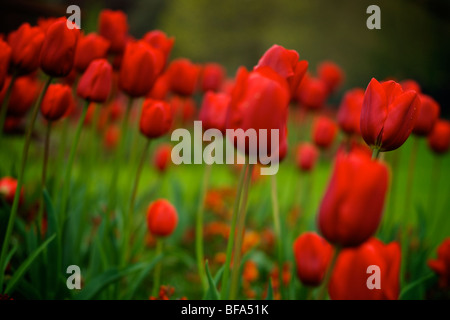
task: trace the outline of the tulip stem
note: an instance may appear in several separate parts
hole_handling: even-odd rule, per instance
[[[277,249],[278,271],[279,269],[278,276],[280,292],[281,294],[282,283],[283,255],[284,246],[283,242],[283,238],[281,234],[280,219],[277,189],[277,182],[276,175],[271,175],[271,190],[272,210],[275,234],[276,238],[277,245]]]
[[[6,93],[2,103],[0,107],[0,140],[2,139],[5,121],[6,121],[6,118],[8,107],[9,102],[13,86],[15,81],[17,77],[17,72],[14,72],[11,78],[10,82],[6,91]]]
[[[237,295],[239,281],[241,258],[242,248],[242,244],[245,231],[245,227],[246,209],[248,197],[249,188],[253,170],[254,164],[249,164],[246,176],[244,182],[242,200],[241,206],[239,210],[239,214],[238,218],[236,236],[236,242],[234,248],[233,257],[234,259],[231,277],[231,283],[229,300],[234,300]]]
[[[331,278],[332,272],[334,268],[337,261],[338,256],[341,251],[340,247],[336,246],[331,260],[326,272],[320,288],[318,293],[317,300],[324,300],[326,296],[327,291],[329,282]]]
[[[439,184],[439,180],[442,160],[440,155],[434,155],[434,161],[432,168],[431,179],[431,183],[429,193],[429,200],[428,198],[429,204],[428,206],[429,210],[429,216],[434,217],[434,225],[432,229],[438,232],[437,228],[439,225],[440,215],[439,217],[439,212],[436,212],[437,198]]]
[[[374,148],[373,149],[372,156],[372,160],[377,160],[379,158],[380,150],[381,152],[380,148],[376,147]]]
[[[208,286],[204,265],[204,259],[203,236],[203,228],[204,206],[205,198],[211,173],[212,165],[205,164],[202,184],[200,192],[198,207],[196,217],[196,228],[195,243],[196,251],[197,265],[198,271],[202,285],[204,290],[207,290]]]
[[[5,235],[2,247],[0,258],[0,292],[3,292],[4,270],[5,270],[4,266],[7,253],[13,228],[15,223],[15,219],[17,214],[20,196],[20,191],[22,187],[24,179],[25,167],[27,162],[29,147],[30,147],[31,139],[35,124],[42,100],[52,80],[52,77],[48,77],[42,90],[33,108],[29,125],[26,134],[25,141],[22,153],[22,157],[20,167],[18,179],[12,207],[11,210]]]
[[[239,207],[240,207],[240,203],[244,181],[247,174],[248,168],[248,163],[244,163],[244,165],[241,171],[238,184],[237,191],[234,204],[231,223],[226,252],[226,258],[221,284],[221,298],[222,300],[228,297],[229,291],[229,278],[231,266],[232,253],[234,244],[235,231]]]
[[[42,187],[41,193],[41,197],[38,216],[38,229],[39,231],[42,226],[43,217],[44,209],[44,196],[43,194],[46,184],[47,168],[48,164],[49,150],[50,138],[52,122],[48,121],[46,128],[45,140],[44,153],[42,171],[42,179],[41,184],[42,182],[41,189]]]
[[[408,174],[406,188],[405,201],[405,205],[403,213],[403,216],[408,215],[406,216],[411,216],[410,212],[411,206],[410,207],[411,202],[411,198],[414,180],[414,175],[415,167],[417,156],[419,145],[419,138],[416,136],[414,136],[412,149],[411,154],[409,161]]]
[[[160,285],[161,274],[162,266],[162,261],[159,261],[155,267],[154,273],[153,284],[152,296],[156,298],[158,295],[158,293]],[[155,257],[162,255],[163,251],[163,239],[157,238],[156,245],[156,252]]]

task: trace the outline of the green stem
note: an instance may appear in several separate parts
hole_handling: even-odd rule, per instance
[[[372,156],[372,160],[375,160],[379,158],[380,150],[380,148],[378,147],[374,147],[373,149]]]
[[[434,218],[433,224],[434,224],[433,228],[434,232],[438,232],[437,228],[439,227],[439,213],[436,209],[437,203],[437,196],[439,188],[439,183],[441,171],[441,167],[442,159],[441,155],[434,155],[434,161],[432,168],[431,179],[431,183],[429,193],[429,200],[428,198],[429,203],[428,208],[429,212],[429,216]]]
[[[277,256],[278,268],[279,272],[278,273],[278,277],[280,292],[281,294],[282,282],[283,258],[283,252],[284,248],[283,239],[281,232],[279,212],[279,207],[277,193],[277,184],[276,175],[271,175],[271,190],[272,210],[274,226],[275,235],[277,244]],[[282,296],[286,296],[285,294]]]
[[[8,107],[9,102],[12,90],[14,83],[17,78],[17,72],[14,72],[12,76],[4,98],[2,103],[0,107],[0,142],[2,139],[3,133]]]
[[[234,243],[235,232],[238,213],[240,205],[241,196],[245,178],[247,174],[249,164],[245,163],[241,171],[239,179],[235,201],[232,215],[232,219],[231,224],[226,253],[226,260],[222,277],[221,286],[221,299],[227,298],[229,293],[229,282],[230,269],[232,254]]]
[[[319,291],[317,298],[319,300],[323,300],[326,296],[327,291],[329,282],[331,278],[332,272],[334,268],[337,261],[338,256],[341,251],[341,247],[335,247],[332,258],[328,267],[325,275],[320,288]]]
[[[231,283],[229,300],[233,300],[236,298],[238,289],[240,270],[241,259],[242,245],[245,229],[246,208],[247,204],[249,188],[253,169],[254,165],[250,163],[246,177],[244,183],[243,189],[242,202],[241,206],[239,210],[239,215],[237,224],[236,241],[234,248],[233,258],[234,258],[232,271],[231,278]]]
[[[159,261],[155,267],[154,273],[153,284],[152,296],[157,298],[158,296],[159,289],[160,285],[161,274],[162,266],[162,261]],[[157,238],[156,248],[156,252],[155,256],[160,256],[163,252],[163,240],[159,238]]]
[[[30,146],[32,134],[37,116],[39,111],[42,100],[51,82],[52,78],[49,76],[33,108],[30,123],[27,131],[24,145],[23,149],[22,156],[16,190],[13,202],[3,243],[0,258],[0,267],[3,268],[7,254],[11,236],[13,228],[15,223],[15,219],[17,214],[20,196],[20,191],[22,187],[24,179],[25,168],[27,161],[29,148]],[[0,271],[0,292],[3,292],[4,273],[1,268]]]
[[[203,236],[203,227],[204,207],[204,203],[209,181],[211,172],[212,165],[205,164],[203,178],[196,217],[196,228],[195,243],[196,251],[197,267],[200,279],[204,290],[207,290],[208,286],[204,264],[204,259]]]
[[[408,170],[408,174],[406,188],[405,201],[403,215],[405,218],[405,215],[412,216],[410,215],[411,205],[411,199],[414,180],[414,175],[415,167],[417,156],[419,144],[419,138],[416,136],[414,136],[413,143],[412,151],[411,152]]]
[[[42,171],[41,192],[41,196],[39,208],[38,219],[38,229],[39,231],[42,225],[42,224],[44,209],[44,198],[43,194],[46,184],[47,171],[49,154],[49,150],[50,138],[52,122],[48,121],[46,129],[45,140],[44,153]]]

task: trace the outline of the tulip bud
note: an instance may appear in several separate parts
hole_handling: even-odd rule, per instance
[[[203,129],[206,130],[214,128],[220,130],[224,134],[226,130],[226,119],[230,100],[230,96],[224,93],[215,93],[209,90],[204,96],[199,116],[199,118],[202,122]]]
[[[329,93],[333,92],[342,84],[344,77],[344,73],[340,67],[334,63],[329,61],[321,63],[318,67],[318,73],[319,79],[326,83]]]
[[[312,136],[314,142],[318,147],[326,149],[330,147],[333,143],[337,134],[338,130],[337,124],[332,120],[328,118],[323,116],[319,116],[314,123]]]
[[[40,86],[35,78],[30,76],[23,76],[18,78],[14,81],[9,101],[7,108],[8,108],[7,113],[10,116],[16,117],[20,117],[24,116],[31,107],[37,98],[39,94]],[[3,101],[5,97],[7,88],[8,88],[11,80],[11,78],[7,78],[3,89],[0,93],[0,101]]]
[[[177,225],[178,221],[178,215],[176,210],[167,200],[163,199],[159,199],[154,202],[148,207],[147,212],[147,225],[150,232],[154,235],[160,237],[164,237],[168,236],[172,234]]]
[[[226,75],[225,69],[221,65],[214,63],[207,63],[202,69],[200,82],[201,84],[201,89],[203,92],[212,91],[218,91],[221,87],[223,82]]]
[[[418,106],[417,117],[416,122],[413,129],[413,133],[420,136],[427,136],[432,130],[436,122],[438,121],[440,113],[440,107],[438,103],[431,97],[423,94],[418,94],[421,102]]]
[[[72,90],[68,85],[58,84],[51,84],[48,88],[46,93],[42,101],[41,106],[41,112],[45,119],[50,121],[54,121],[59,119],[66,113],[68,108],[75,106],[75,102],[72,95]]]
[[[306,232],[298,237],[295,241],[293,247],[298,276],[300,281],[305,285],[310,286],[319,286],[323,279],[328,268],[333,252],[332,246],[324,239],[314,232]]]
[[[70,30],[67,26],[67,18],[58,18],[47,30],[40,54],[40,66],[47,75],[54,77],[63,77],[69,74],[73,67],[76,48],[79,35],[79,30],[75,28]]]
[[[4,177],[0,179],[0,196],[2,196],[8,204],[12,205],[13,203],[17,187],[17,180],[13,178],[9,177]],[[19,202],[20,201],[21,204],[23,201],[23,197],[24,191],[23,186],[21,189]]]
[[[439,286],[442,288],[450,288],[450,238],[446,238],[440,245],[437,250],[437,259],[432,259],[428,260],[428,264],[429,268],[433,270],[439,277]]]
[[[355,150],[347,154],[341,152],[337,154],[332,176],[320,206],[318,218],[318,222],[321,233],[330,243],[342,246],[358,246],[369,238],[377,231],[382,215],[388,185],[389,175],[387,167],[382,162],[374,161],[364,152]]]
[[[449,149],[450,145],[450,121],[444,120],[438,120],[434,126],[431,132],[428,137],[428,144],[432,151],[438,154],[442,154],[446,153]]]
[[[77,94],[84,99],[88,101],[101,103],[105,102],[108,98],[111,90],[112,82],[112,68],[106,59],[98,59],[91,62],[89,66],[80,78],[79,83],[77,89]]]
[[[165,33],[159,30],[154,30],[149,32],[144,35],[143,40],[148,43],[154,48],[159,50],[163,52],[164,56],[164,67],[165,65],[168,60],[175,41],[176,40],[172,37],[169,38]]]
[[[140,120],[140,130],[142,134],[149,138],[156,138],[161,136],[165,134],[170,130],[172,123],[172,113],[170,104],[164,101],[159,101],[150,99],[146,99],[143,104],[142,108],[142,112]]]
[[[86,36],[82,36],[79,40],[76,48],[74,65],[77,71],[83,73],[92,61],[97,59],[106,58],[109,46],[110,46],[109,41],[95,33],[91,33]]]
[[[399,296],[399,286],[401,255],[401,250],[399,245],[396,241],[386,245],[377,239],[372,238],[357,248],[350,248],[342,250],[339,255],[332,273],[328,289],[330,298],[334,300],[396,300]]]
[[[12,51],[10,47],[7,43],[0,39],[0,90],[2,90],[4,83],[6,79],[10,62],[11,58],[11,51]]]
[[[397,149],[407,140],[413,129],[416,121],[420,100],[415,91],[408,91],[404,92],[399,84],[393,81],[387,81],[380,84],[376,79],[372,79],[367,88],[365,94],[361,113],[360,126],[362,137],[368,145],[381,151],[391,151]]]
[[[349,135],[353,134],[358,135],[360,134],[360,125],[361,111],[364,98],[364,89],[357,88],[346,92],[342,101],[340,105],[337,117],[337,121],[340,127],[343,131]]]
[[[170,65],[168,66],[167,73],[171,90],[173,93],[184,96],[191,96],[194,92],[196,88],[200,73],[200,67],[194,64],[189,60],[184,58],[180,58],[172,61]]]
[[[171,153],[172,149],[171,145],[167,144],[165,144],[158,147],[155,153],[154,160],[154,165],[157,170],[162,173],[166,171],[167,167],[170,163],[171,159]]]
[[[125,47],[128,35],[128,26],[127,17],[125,13],[121,11],[116,11],[105,9],[100,12],[99,19],[99,32],[101,36],[110,41],[110,45],[109,50],[112,53],[118,53],[123,51]]]
[[[313,170],[317,161],[319,155],[319,151],[317,149],[313,144],[307,143],[303,143],[298,146],[297,150],[296,159],[297,166],[298,166],[300,170],[307,172]]]

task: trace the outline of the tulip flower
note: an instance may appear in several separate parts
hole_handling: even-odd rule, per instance
[[[159,101],[150,99],[146,99],[143,104],[142,108],[142,112],[140,120],[140,130],[142,134],[151,139],[159,137],[165,134],[170,130],[172,122],[172,113],[170,104],[164,101]]]
[[[106,128],[104,135],[103,142],[105,147],[110,150],[116,148],[118,144],[120,133],[120,129],[115,125],[111,125]]]
[[[321,80],[326,84],[329,92],[331,93],[335,91],[342,83],[344,79],[344,73],[340,67],[334,63],[330,61],[326,61],[321,63],[318,67],[318,75]]]
[[[438,120],[434,126],[432,130],[428,136],[428,144],[432,151],[438,154],[442,154],[446,153],[449,149],[450,145],[450,121],[444,120]]]
[[[226,71],[220,64],[214,63],[208,63],[203,66],[201,73],[200,80],[200,87],[203,92],[212,91],[218,91],[221,87],[226,75]]]
[[[75,28],[70,30],[67,26],[67,19],[64,17],[56,20],[47,30],[40,54],[39,61],[41,69],[48,75],[52,77],[63,77],[68,75],[72,70],[74,63],[75,53],[79,36],[79,30]]]
[[[364,90],[359,88],[355,88],[346,92],[339,107],[337,118],[338,125],[346,134],[351,135],[359,135],[361,131],[360,130],[360,123],[361,111],[364,98]]]
[[[327,117],[319,116],[314,122],[312,135],[314,143],[319,147],[325,149],[329,148],[333,143],[337,134],[338,130],[338,126],[334,121]]]
[[[106,102],[109,96],[111,90],[112,82],[112,68],[106,59],[96,59],[91,62],[86,70],[81,77],[78,84],[77,90],[77,94],[84,99],[88,101],[100,103]]]
[[[190,122],[194,119],[197,110],[195,100],[191,97],[184,97],[176,95],[172,95],[169,100],[172,110],[174,121],[174,126],[186,124]]]
[[[72,89],[68,85],[60,84],[53,84],[49,86],[49,87],[43,99],[41,106],[41,112],[45,119],[49,121],[54,121],[60,119],[66,112],[68,108],[75,106],[75,102],[72,93]]]
[[[314,287],[320,285],[324,277],[333,254],[333,248],[327,241],[317,234],[313,232],[306,232],[298,237],[295,241],[293,247],[294,254],[297,270],[298,279],[305,285]]]
[[[2,196],[7,203],[11,205],[13,203],[15,195],[17,188],[17,180],[11,177],[4,177],[0,179],[0,196]],[[20,193],[20,201],[18,202],[23,203],[24,191],[22,186]]]
[[[105,9],[100,12],[99,19],[99,34],[110,42],[109,52],[114,53],[119,53],[123,51],[125,47],[128,36],[128,26],[127,17],[125,13],[121,11],[116,11]]]
[[[30,76],[21,76],[16,79],[12,85],[12,89],[10,95],[7,107],[7,115],[15,117],[22,117],[29,111],[33,104],[36,100],[39,94],[40,86],[38,82],[34,77]],[[6,94],[7,88],[12,80],[12,78],[8,78],[3,89],[0,93],[0,101],[6,100]]]
[[[11,48],[11,60],[12,64],[19,74],[27,74],[36,70],[39,66],[39,57],[45,36],[41,29],[38,27],[32,27],[27,23],[23,23],[17,30],[10,33],[8,37],[8,42]]]
[[[347,154],[341,152],[337,155],[332,176],[320,206],[318,217],[318,223],[321,233],[330,243],[344,247],[360,245],[372,236],[378,228],[382,215],[388,185],[389,175],[386,165],[380,162],[372,161],[365,152],[355,150]]]
[[[297,166],[303,171],[307,172],[313,170],[317,161],[319,154],[319,152],[315,145],[308,143],[302,143],[297,147],[296,162]]]
[[[255,66],[254,71],[262,67],[266,66],[270,67],[282,77],[285,78],[289,85],[291,96],[293,96],[306,72],[309,63],[305,60],[299,61],[299,54],[294,50],[288,50],[281,46],[277,45],[274,45],[266,51],[259,61],[257,66]]]
[[[310,77],[307,73],[303,78],[298,87],[295,94],[298,102],[302,105],[311,110],[316,110],[321,109],[324,105],[328,97],[329,93],[327,85],[323,80]]]
[[[168,60],[174,44],[175,40],[173,37],[167,37],[167,35],[163,32],[159,30],[152,30],[154,31],[147,32],[142,39],[146,42],[150,44],[150,46],[163,52],[164,56],[164,61],[163,65],[165,66]]]
[[[48,29],[58,18],[54,17],[49,17],[45,18],[41,17],[37,19],[37,26],[45,33],[46,33]]]
[[[1,39],[0,40],[0,90],[2,90],[7,75],[10,62],[11,58],[11,51],[12,51],[10,47],[6,42]]]
[[[226,130],[226,122],[229,103],[231,98],[228,94],[222,93],[215,93],[209,90],[204,96],[199,116],[199,118],[202,122],[202,126],[204,130],[206,130],[214,128],[220,130],[224,135]]]
[[[442,288],[450,288],[450,238],[446,238],[440,245],[437,250],[437,259],[432,259],[428,260],[428,264],[429,268],[433,270],[439,277],[439,286]]]
[[[171,91],[176,94],[183,96],[191,96],[194,92],[197,86],[199,80],[200,72],[200,67],[196,65],[189,60],[184,58],[178,58],[180,59],[173,60],[168,67],[167,72],[169,84]]]
[[[105,58],[107,57],[107,53],[110,45],[109,41],[99,35],[95,33],[91,33],[85,36],[81,36],[76,47],[74,65],[76,70],[81,73],[85,71],[89,65],[93,60]]]
[[[421,102],[417,111],[417,118],[412,132],[416,135],[421,136],[427,136],[432,130],[435,124],[438,120],[440,113],[440,107],[438,103],[431,97],[427,95],[423,94],[418,94]]]
[[[351,248],[342,250],[337,258],[332,274],[328,288],[330,298],[334,300],[396,300],[399,296],[399,282],[401,258],[401,251],[400,246],[396,241],[386,245],[376,238],[372,238],[357,248]]]
[[[406,91],[411,90],[416,91],[419,95],[421,92],[421,88],[419,84],[414,80],[410,79],[406,79],[408,80],[401,81],[400,84],[402,87],[403,91]]]
[[[156,80],[152,88],[146,97],[149,98],[157,100],[165,100],[170,90],[169,84],[168,81],[168,77],[166,73],[162,73]]]
[[[157,170],[161,173],[165,172],[171,160],[171,153],[172,149],[171,145],[167,144],[162,144],[164,145],[159,146],[155,152],[154,161],[154,165]]]
[[[411,133],[414,127],[417,116],[417,111],[420,106],[420,100],[416,92],[411,90],[404,92],[400,85],[393,81],[388,81],[380,83],[375,79],[372,79],[367,88],[365,94],[361,113],[360,126],[362,136],[366,143],[373,148],[376,152],[383,151],[391,151],[397,149],[404,143]]]

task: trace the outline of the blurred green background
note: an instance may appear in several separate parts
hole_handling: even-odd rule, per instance
[[[216,61],[227,67],[228,76],[234,76],[237,66],[244,65],[250,68],[256,64],[260,56],[272,45],[276,43],[298,51],[301,58],[310,61],[310,71],[314,72],[319,61],[332,60],[339,64],[346,72],[346,83],[330,102],[337,104],[344,90],[357,86],[365,87],[372,77],[380,79],[393,77],[399,80],[413,78],[421,84],[424,92],[433,96],[441,104],[443,116],[449,118],[450,64],[450,0],[358,0],[342,0],[338,1],[320,0],[297,1],[287,0],[225,0],[221,1],[205,0],[145,0],[129,1],[123,0],[101,1],[45,0],[38,1],[21,0],[17,1],[3,1],[0,5],[0,33],[6,33],[16,28],[24,21],[35,22],[38,16],[55,16],[64,15],[68,4],[78,4],[82,12],[82,28],[88,31],[96,30],[98,13],[103,8],[119,9],[127,12],[131,35],[141,37],[147,30],[160,29],[177,39],[171,57],[185,56],[196,62]],[[367,15],[366,10],[371,3],[381,7],[381,30],[369,30],[366,26]]]

